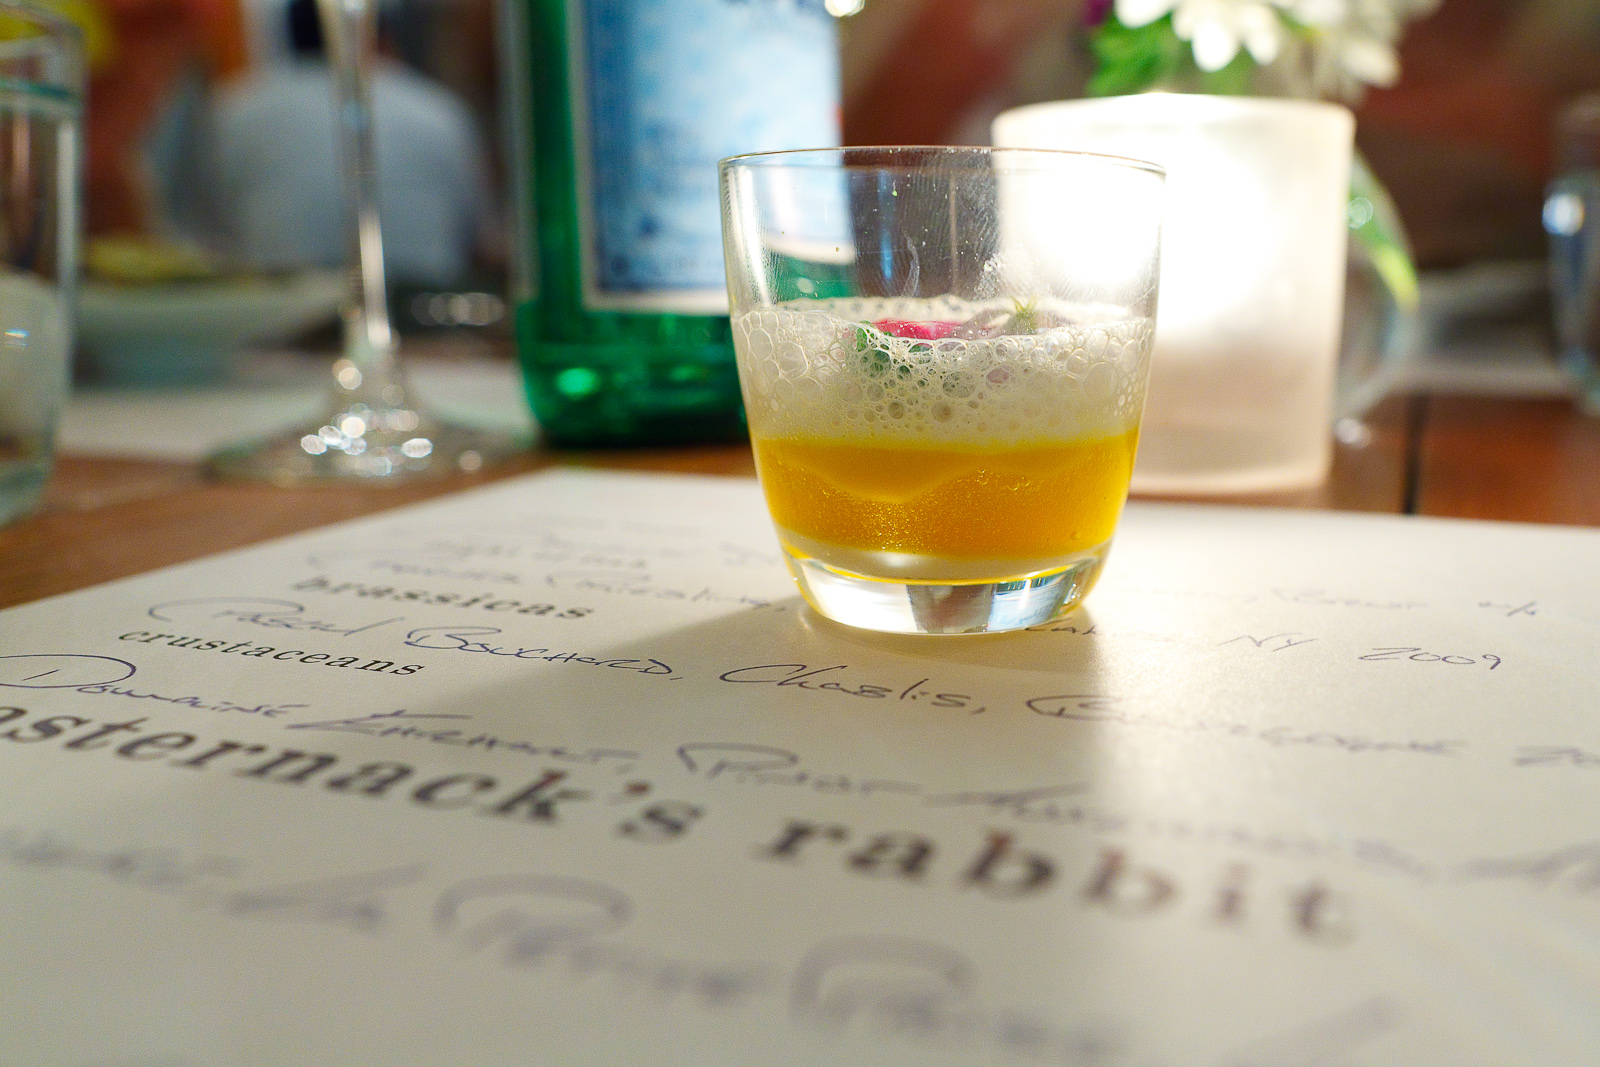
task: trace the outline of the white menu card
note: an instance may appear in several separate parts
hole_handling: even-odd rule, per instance
[[[788,579],[753,481],[564,470],[533,476],[0,612],[0,1067],[564,1067],[1049,1064],[1077,1067],[1403,1067],[1596,1063],[1600,1039],[1600,531],[1199,506],[1130,504],[1103,581],[1073,617],[1013,635],[916,638],[854,632],[811,614]]]

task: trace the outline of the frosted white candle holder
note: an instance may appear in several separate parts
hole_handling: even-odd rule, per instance
[[[1091,151],[1148,160],[1167,169],[1158,312],[1151,377],[1132,489],[1145,493],[1224,494],[1312,487],[1325,480],[1332,459],[1331,422],[1346,269],[1347,203],[1354,125],[1352,113],[1342,106],[1309,101],[1154,93],[1033,105],[1004,112],[993,123],[995,145]]]

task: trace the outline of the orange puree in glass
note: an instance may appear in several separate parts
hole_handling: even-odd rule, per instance
[[[795,439],[754,439],[755,458],[775,523],[804,538],[861,550],[906,553],[967,560],[1036,559],[1073,553],[1110,540],[1130,482],[1138,430],[1102,439],[991,448],[909,447]]]

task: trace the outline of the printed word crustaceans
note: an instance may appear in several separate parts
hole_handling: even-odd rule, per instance
[[[422,664],[397,664],[391,660],[349,655],[341,656],[292,648],[284,649],[252,642],[161,633],[146,631],[131,631],[118,636],[119,641],[147,644],[159,644],[202,651],[213,651],[241,656],[332,667],[348,668],[399,675],[412,675],[424,669]]]

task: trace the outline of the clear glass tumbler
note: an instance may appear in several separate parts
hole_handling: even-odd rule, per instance
[[[1551,296],[1561,363],[1574,380],[1579,406],[1591,415],[1600,416],[1600,94],[1582,97],[1565,107],[1558,117],[1556,128],[1558,172],[1547,192],[1542,218],[1550,239],[1549,262]]]
[[[808,602],[824,616],[859,628],[902,633],[967,633],[1020,629],[1066,613],[1081,601],[1102,568],[1128,489],[1143,408],[1157,295],[1161,169],[1149,163],[1080,153],[1020,149],[892,147],[806,150],[735,157],[721,163],[727,279],[739,372],[758,472],[790,568]]]
[[[0,524],[25,516],[36,507],[51,471],[57,422],[69,387],[72,349],[72,311],[79,241],[78,192],[83,69],[81,36],[74,25],[51,12],[12,0],[0,0]]]

